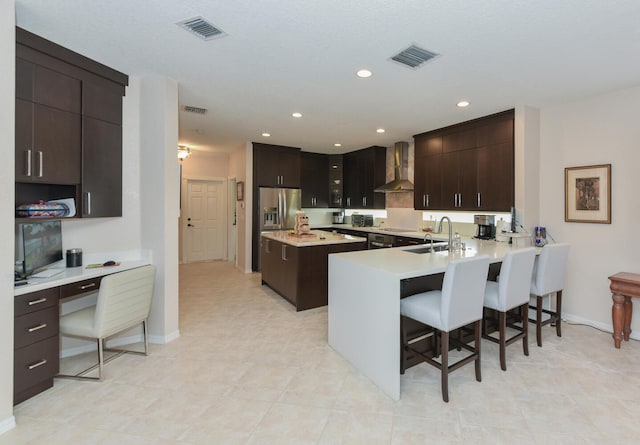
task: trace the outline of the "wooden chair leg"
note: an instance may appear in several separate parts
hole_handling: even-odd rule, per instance
[[[481,321],[475,321],[475,343],[474,348],[477,355],[475,362],[475,370],[476,380],[481,383]]]
[[[537,296],[536,299],[537,304],[536,307],[536,337],[538,346],[541,347],[542,345],[542,296]]]
[[[526,303],[521,306],[521,313],[523,328],[523,334],[524,332],[523,341],[523,350],[525,356],[529,356],[528,341],[528,303]]]
[[[449,340],[449,332],[441,332],[441,356],[442,354],[441,363],[441,384],[443,401],[449,403],[448,388],[448,379],[449,369],[448,362]]]
[[[502,371],[506,371],[506,312],[499,312],[499,347],[500,363]]]
[[[405,373],[406,369],[406,353],[407,339],[406,326],[403,315],[400,318],[400,327],[401,331],[400,342],[400,351],[401,355],[400,360],[400,370],[402,376]]]
[[[558,337],[561,337],[561,319],[562,297],[562,290],[558,290],[556,296],[556,332]]]

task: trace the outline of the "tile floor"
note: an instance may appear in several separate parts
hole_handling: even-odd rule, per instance
[[[260,283],[260,274],[244,275],[223,261],[180,266],[180,338],[167,345],[153,345],[150,357],[124,356],[108,364],[104,383],[56,380],[55,387],[15,407],[17,427],[0,437],[0,444],[335,444],[548,444],[636,444],[640,442],[640,342],[625,342],[621,350],[615,350],[610,335],[584,326],[563,325],[563,338],[556,338],[553,328],[546,326],[542,349],[530,342],[531,355],[524,358],[520,345],[507,348],[507,372],[499,369],[497,346],[483,340],[483,382],[475,382],[472,365],[462,368],[450,376],[450,404],[442,403],[437,370],[424,364],[411,368],[402,379],[402,400],[395,403],[327,346],[327,308],[296,313],[288,303]]]

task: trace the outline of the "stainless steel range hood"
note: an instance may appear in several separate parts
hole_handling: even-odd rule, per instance
[[[408,179],[408,158],[409,144],[406,142],[396,142],[394,146],[394,172],[395,176],[394,180],[375,189],[375,192],[389,193],[396,192],[409,192],[414,190],[414,186]]]

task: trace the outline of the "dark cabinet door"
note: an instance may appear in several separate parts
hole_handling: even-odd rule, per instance
[[[328,182],[329,178],[328,159],[327,155],[315,153],[302,152],[300,157],[302,194],[302,207],[311,207],[324,208],[328,207],[329,202],[328,195],[329,191]]]
[[[434,155],[426,157],[418,157],[415,159],[414,180],[414,205],[415,209],[424,210],[432,209],[436,210],[442,208],[442,155]]]
[[[386,181],[386,148],[375,146],[345,154],[343,167],[344,187],[345,207],[352,208],[375,209],[385,209],[385,194],[374,192],[375,188],[383,185]]]
[[[514,202],[514,163],[513,146],[508,142],[485,147],[478,150],[478,189],[480,203],[479,209],[487,211],[509,211]]]
[[[82,217],[109,217],[122,216],[122,130],[120,125],[84,116],[83,121],[82,193]]]
[[[335,208],[342,208],[344,205],[343,193],[344,195],[343,178],[343,155],[329,155],[328,159],[329,179],[329,206]]]
[[[80,184],[81,136],[81,119],[80,115],[19,99],[16,99],[16,111],[15,166],[16,182],[31,182],[53,184]]]
[[[473,210],[478,209],[478,205],[479,201],[477,184],[478,178],[478,174],[477,149],[471,149],[458,152],[458,161],[459,165],[458,169],[459,179],[458,177],[459,192],[457,208],[464,210]]]
[[[301,186],[300,179],[300,151],[294,148],[254,143],[254,177],[256,182],[255,186],[298,188]]]

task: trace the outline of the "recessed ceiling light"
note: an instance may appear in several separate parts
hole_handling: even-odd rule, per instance
[[[464,100],[457,103],[457,106],[463,108],[468,106],[471,104],[467,101],[464,101]]]
[[[265,132],[261,134],[263,135],[261,136],[265,137],[269,137],[272,135],[269,133]]]
[[[370,70],[366,69],[362,69],[357,71],[356,75],[361,78],[367,78],[372,76],[372,72]]]
[[[378,128],[376,131],[378,132],[376,133],[384,133],[385,131],[386,130],[382,128]]]
[[[334,146],[336,147],[340,147],[343,145],[340,143],[335,143]]]
[[[302,114],[298,112],[294,112],[293,114],[292,112],[292,116],[296,118],[301,118],[302,116]]]

